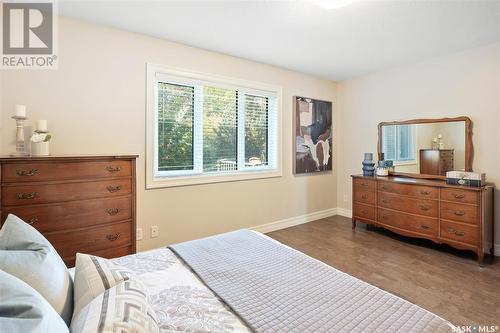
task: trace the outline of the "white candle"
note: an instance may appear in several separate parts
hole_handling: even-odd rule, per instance
[[[47,126],[47,120],[38,120],[37,123],[37,130],[39,131],[46,132],[48,127]]]
[[[26,117],[26,106],[24,105],[15,105],[15,116],[18,117]]]

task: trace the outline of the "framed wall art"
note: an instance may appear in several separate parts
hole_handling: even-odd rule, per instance
[[[332,170],[332,102],[318,100],[310,98],[295,96],[295,161],[294,170],[295,174],[302,174],[322,172]]]

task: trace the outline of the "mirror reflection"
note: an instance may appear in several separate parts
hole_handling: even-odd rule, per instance
[[[426,123],[414,124],[397,124],[383,125],[381,133],[381,148],[385,156],[385,160],[393,160],[396,172],[416,173],[445,176],[447,171],[461,171],[465,170],[465,157],[466,130],[464,121],[457,121],[453,122]]]

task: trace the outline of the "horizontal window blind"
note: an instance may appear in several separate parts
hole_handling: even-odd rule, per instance
[[[382,151],[384,152],[386,160],[391,160],[396,162],[401,161],[414,161],[416,158],[416,134],[415,125],[385,125],[382,130]]]
[[[194,166],[193,143],[194,109],[194,87],[188,86],[184,86],[160,82],[158,88],[158,170],[164,171],[177,170],[192,170]]]
[[[277,120],[278,104],[276,93],[220,84],[182,78],[157,78],[156,121],[156,176],[167,177],[192,176],[204,174],[215,174],[240,173],[263,170],[272,170],[277,168],[278,148]]]
[[[227,89],[211,87],[203,87],[203,171],[207,172],[220,171],[223,164],[226,171],[231,170],[236,170],[237,154],[237,102],[238,96],[237,91]]]
[[[269,98],[260,96],[245,95],[245,101],[244,105],[245,115],[245,166],[259,166],[268,164],[268,134],[269,128],[268,124],[269,102]]]

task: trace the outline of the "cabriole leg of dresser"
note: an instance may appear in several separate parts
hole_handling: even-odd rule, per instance
[[[484,267],[485,266],[484,259],[484,252],[482,251],[478,251],[478,263],[480,267]]]
[[[352,229],[354,230],[356,227],[356,218],[354,217],[352,217]]]

